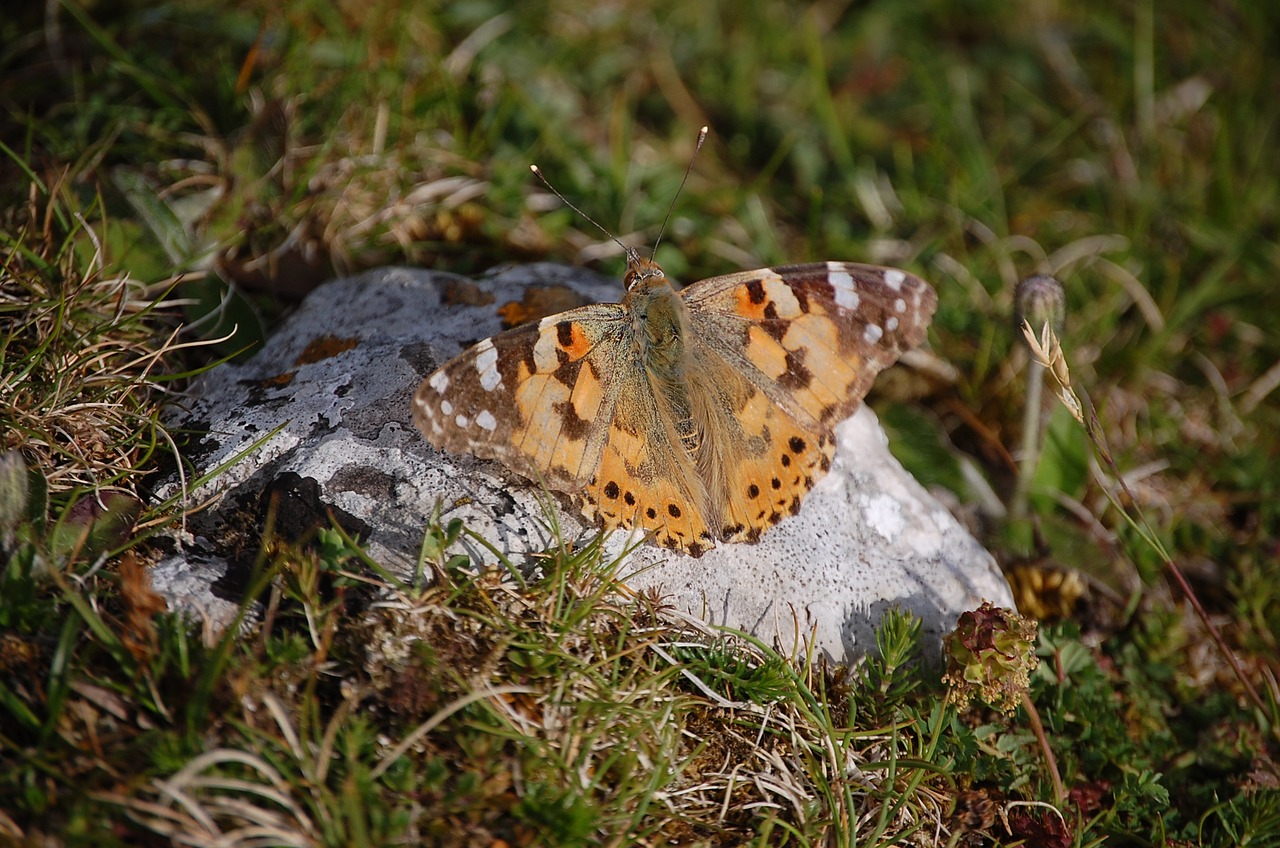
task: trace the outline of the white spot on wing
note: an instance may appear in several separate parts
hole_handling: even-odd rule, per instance
[[[841,263],[833,262],[828,262],[828,281],[833,288],[835,300],[838,306],[851,311],[856,310],[860,303],[860,298],[855,288],[852,276],[846,271]]]
[[[428,385],[439,394],[444,394],[447,390],[450,382],[446,373],[442,370],[438,370],[428,379]]]
[[[454,408],[451,402],[447,400],[442,400],[440,407],[441,412],[445,415],[452,415]]]
[[[894,307],[896,311],[901,313],[906,311],[906,304],[905,299],[899,298],[895,300]]]
[[[465,415],[460,413],[456,416],[455,420],[455,424],[460,428],[465,428],[470,424],[469,419]]]
[[[502,381],[501,375],[496,366],[497,360],[497,352],[490,338],[478,343],[475,365],[479,375],[480,384],[485,391],[492,392],[501,385]]]
[[[878,324],[868,324],[864,331],[864,337],[867,342],[873,344],[877,343],[883,336],[883,330]]]
[[[481,428],[491,432],[496,429],[497,423],[495,418],[487,409],[479,413],[475,419],[475,423]]]
[[[550,372],[559,366],[558,351],[558,336],[555,328],[558,318],[554,317],[543,318],[539,325],[539,332],[534,349],[534,366],[540,372]]]
[[[802,315],[799,302],[793,290],[779,276],[773,275],[766,278],[762,281],[766,295],[779,318],[796,318]]]
[[[885,327],[889,332],[893,332],[897,330],[899,325],[899,319],[895,316],[890,316],[885,323]]]
[[[884,276],[885,283],[894,291],[899,291],[906,279],[906,275],[903,271],[896,269],[886,269]]]

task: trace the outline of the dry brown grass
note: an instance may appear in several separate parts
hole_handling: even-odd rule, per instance
[[[21,450],[28,465],[40,470],[50,494],[111,485],[134,490],[160,440],[170,440],[158,418],[158,408],[179,362],[177,352],[183,345],[175,328],[176,303],[162,301],[163,289],[107,272],[95,226],[59,196],[61,183],[43,195],[34,182],[26,204],[10,211],[3,226],[6,237],[0,245],[0,363],[0,450]]]

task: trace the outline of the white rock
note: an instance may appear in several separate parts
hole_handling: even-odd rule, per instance
[[[189,456],[201,473],[227,462],[276,428],[281,428],[246,457],[187,498],[193,503],[221,493],[218,505],[189,519],[189,533],[211,540],[258,529],[244,526],[244,514],[262,516],[275,497],[277,531],[292,536],[326,523],[326,510],[362,539],[374,558],[407,575],[416,558],[425,526],[438,505],[444,521],[456,518],[515,559],[554,545],[539,490],[495,463],[434,452],[410,422],[410,398],[423,378],[466,345],[501,330],[497,306],[520,301],[529,285],[571,290],[590,300],[618,300],[620,284],[579,269],[541,264],[510,269],[476,283],[446,273],[384,268],[325,285],[313,293],[251,362],[221,365],[197,380],[177,424],[209,433]],[[831,661],[847,663],[874,646],[874,627],[888,607],[901,607],[922,618],[931,653],[961,613],[987,600],[1011,608],[1012,593],[989,554],[892,458],[875,416],[865,407],[837,428],[838,447],[832,469],[806,498],[799,513],[769,530],[758,545],[721,545],[697,560],[644,544],[632,553],[620,571],[633,590],[657,589],[668,603],[712,623],[746,630],[790,652],[806,639]],[[179,556],[162,565],[174,604],[196,605]],[[560,508],[557,520],[569,540],[589,535],[572,509]],[[464,539],[458,547],[477,563],[494,559],[481,545]],[[605,547],[612,556],[623,551],[628,534],[614,532]],[[252,564],[228,559],[231,583]],[[160,489],[162,496],[179,490],[176,479]]]

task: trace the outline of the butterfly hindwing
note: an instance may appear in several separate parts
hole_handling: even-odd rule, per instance
[[[702,440],[696,456],[699,475],[708,489],[705,512],[717,541],[756,542],[771,525],[798,511],[801,498],[829,467],[835,443],[830,437],[798,421],[749,378],[742,368],[731,365],[713,343],[698,343],[695,349],[696,375],[690,389],[695,399],[694,414]]]
[[[713,546],[705,516],[706,491],[693,460],[680,446],[679,437],[664,417],[653,392],[640,371],[629,372],[619,385],[619,402],[597,470],[583,494],[583,512],[606,528],[638,529],[651,532],[657,544],[696,555]]]

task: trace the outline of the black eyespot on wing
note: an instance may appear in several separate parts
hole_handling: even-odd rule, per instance
[[[667,505],[667,511],[672,518],[680,519],[682,513],[678,505],[673,503]]]
[[[616,481],[611,481],[602,489],[605,496],[612,500],[619,498],[620,490]]]

